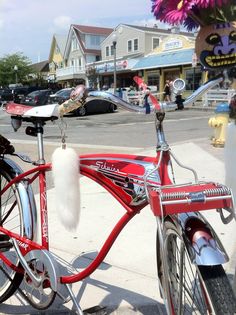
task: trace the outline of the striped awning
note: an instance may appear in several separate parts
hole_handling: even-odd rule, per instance
[[[194,49],[181,49],[183,50],[171,51],[173,52],[160,53],[147,56],[139,59],[139,61],[133,66],[132,70],[150,69],[153,68],[168,67],[178,65],[191,64],[192,62],[192,58],[194,51]]]

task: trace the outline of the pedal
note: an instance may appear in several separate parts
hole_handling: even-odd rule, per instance
[[[11,241],[9,236],[4,234],[0,234],[0,251],[3,252],[8,251],[11,247],[12,249],[13,245]]]
[[[163,216],[186,212],[193,212],[205,210],[216,209],[225,209],[229,210],[233,213],[234,212],[233,201],[231,190],[227,187],[223,185],[216,183],[211,182],[209,183],[202,182],[196,184],[176,185],[164,186],[157,189],[152,189],[149,193],[151,208],[155,216]]]

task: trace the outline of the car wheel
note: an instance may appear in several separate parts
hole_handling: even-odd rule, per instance
[[[85,106],[83,106],[79,107],[75,112],[75,115],[78,116],[85,116],[87,114]]]
[[[113,113],[115,110],[115,105],[113,104],[109,104],[108,111],[108,112]]]

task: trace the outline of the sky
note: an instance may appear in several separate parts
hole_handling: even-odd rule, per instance
[[[71,24],[75,24],[90,25],[104,27],[115,27],[121,23],[126,23],[136,25],[143,25],[152,26],[157,22],[154,18],[151,9],[152,4],[151,0],[68,0],[64,1],[54,0],[0,0],[0,58],[10,54],[21,52],[26,56],[34,63],[48,59],[52,40],[53,34],[67,34]]]

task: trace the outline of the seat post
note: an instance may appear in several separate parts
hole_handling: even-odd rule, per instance
[[[42,121],[38,121],[35,123],[37,138],[38,155],[38,159],[37,164],[41,165],[44,164],[45,164],[44,152],[43,141],[43,134],[44,132],[43,125]]]

